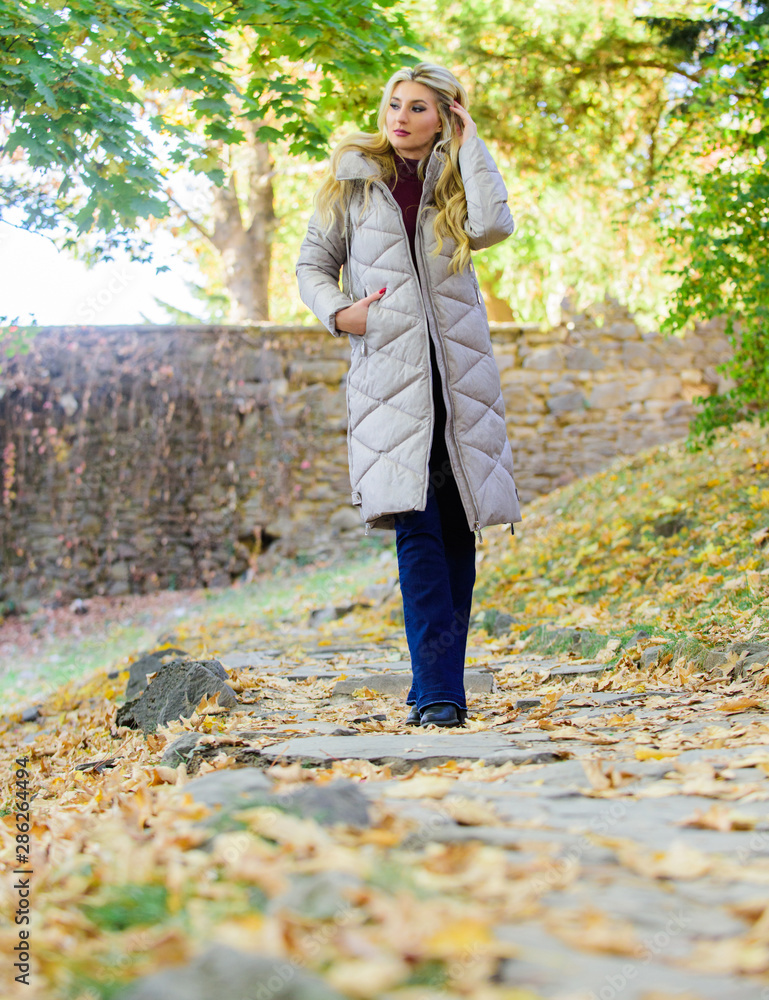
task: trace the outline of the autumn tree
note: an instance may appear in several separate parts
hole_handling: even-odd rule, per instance
[[[436,43],[447,61],[471,82],[474,115],[506,161],[513,195],[518,198],[518,237],[483,255],[488,288],[521,312],[551,291],[573,289],[584,299],[607,290],[638,310],[647,301],[648,312],[672,332],[695,319],[725,316],[736,354],[725,370],[735,383],[725,396],[708,399],[696,426],[705,429],[743,417],[769,418],[769,359],[766,324],[769,301],[769,257],[767,250],[766,114],[769,91],[769,9],[765,3],[657,1],[641,6],[612,0],[439,0],[434,18]]]
[[[215,219],[208,237],[229,258],[234,297],[242,303],[241,318],[266,317],[264,272],[268,266],[271,214],[269,142],[279,137],[292,152],[322,157],[335,110],[356,105],[372,76],[378,77],[396,62],[407,39],[405,20],[390,0],[159,0],[72,0],[48,7],[23,0],[5,0],[0,13],[0,182],[3,219],[37,232],[51,232],[64,247],[86,247],[90,259],[108,256],[122,246],[139,259],[151,259],[151,240],[139,230],[142,220],[167,218],[170,212],[167,171],[183,167],[218,187]],[[247,148],[246,211],[241,216],[223,149]],[[242,272],[244,261],[252,261],[256,275],[247,294]]]
[[[732,384],[725,392],[705,399],[693,425],[694,433],[712,441],[716,428],[744,419],[769,423],[769,180],[767,176],[769,88],[769,3],[747,3],[711,6],[708,18],[652,21],[665,46],[673,39],[683,40],[689,49],[689,61],[700,69],[697,84],[684,95],[673,112],[677,122],[698,121],[697,139],[684,166],[691,196],[686,205],[671,204],[663,225],[671,250],[671,267],[679,280],[666,327],[671,332],[700,317],[725,316],[726,331],[733,348],[733,357],[721,368]]]

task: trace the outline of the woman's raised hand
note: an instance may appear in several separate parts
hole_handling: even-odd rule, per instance
[[[368,309],[371,303],[380,299],[386,291],[386,287],[359,300],[350,306],[338,311],[335,316],[336,327],[338,331],[363,337],[366,331]]]
[[[460,146],[468,139],[477,135],[477,126],[466,109],[456,101],[453,101],[449,109],[456,114],[459,120],[455,122],[456,128],[460,138]]]

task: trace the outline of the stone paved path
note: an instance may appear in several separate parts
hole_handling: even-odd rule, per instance
[[[494,932],[511,947],[495,973],[498,981],[548,1000],[641,1000],[679,997],[694,1000],[769,1000],[769,955],[765,925],[769,920],[769,733],[764,698],[740,699],[727,686],[690,684],[680,689],[610,690],[602,664],[509,655],[468,668],[471,724],[466,730],[410,729],[402,725],[409,664],[394,651],[364,644],[351,635],[347,645],[312,650],[300,659],[278,651],[233,650],[218,657],[240,690],[241,714],[233,732],[242,738],[239,761],[252,766],[193,777],[197,761],[217,750],[187,734],[164,754],[169,764],[185,758],[190,777],[183,787],[219,814],[272,794],[269,768],[277,762],[322,769],[344,760],[378,765],[334,804],[331,786],[325,786],[335,820],[364,823],[368,807],[394,815],[408,831],[397,848],[405,858],[435,858],[437,851],[485,845],[507,866],[507,910]],[[488,869],[474,870],[457,865],[457,885],[471,894]],[[459,948],[456,961],[473,961],[472,950]],[[414,997],[430,1000],[445,994],[425,989]],[[329,878],[343,878],[330,863]]]

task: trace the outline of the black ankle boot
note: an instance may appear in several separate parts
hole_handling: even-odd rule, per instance
[[[410,710],[405,720],[405,725],[412,726],[420,725],[421,719],[421,715],[419,710],[415,704],[410,706],[409,705]]]
[[[442,727],[452,727],[465,726],[466,710],[460,709],[452,703],[435,703],[424,708],[421,713],[421,724],[423,727],[429,725],[436,725]]]

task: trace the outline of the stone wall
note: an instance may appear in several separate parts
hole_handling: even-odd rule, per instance
[[[615,456],[633,454],[647,447],[685,436],[694,410],[692,400],[725,389],[725,381],[716,369],[731,355],[731,348],[723,333],[723,322],[704,323],[683,339],[662,337],[658,332],[642,333],[626,310],[611,301],[568,316],[561,325],[550,330],[497,328],[493,340],[500,370],[519,488],[524,501],[603,467]]]
[[[29,353],[4,361],[0,384],[0,468],[3,490],[0,506],[0,600],[27,609],[40,601],[229,583],[277,555],[316,555],[359,543],[363,529],[357,511],[349,505],[344,385],[349,347],[346,338],[334,339],[319,327],[141,327],[41,328]],[[721,329],[709,324],[682,342],[641,334],[626,312],[614,304],[603,304],[548,331],[502,323],[493,328],[522,500],[604,466],[613,457],[686,434],[693,396],[708,394],[719,382],[714,367],[729,354]]]

